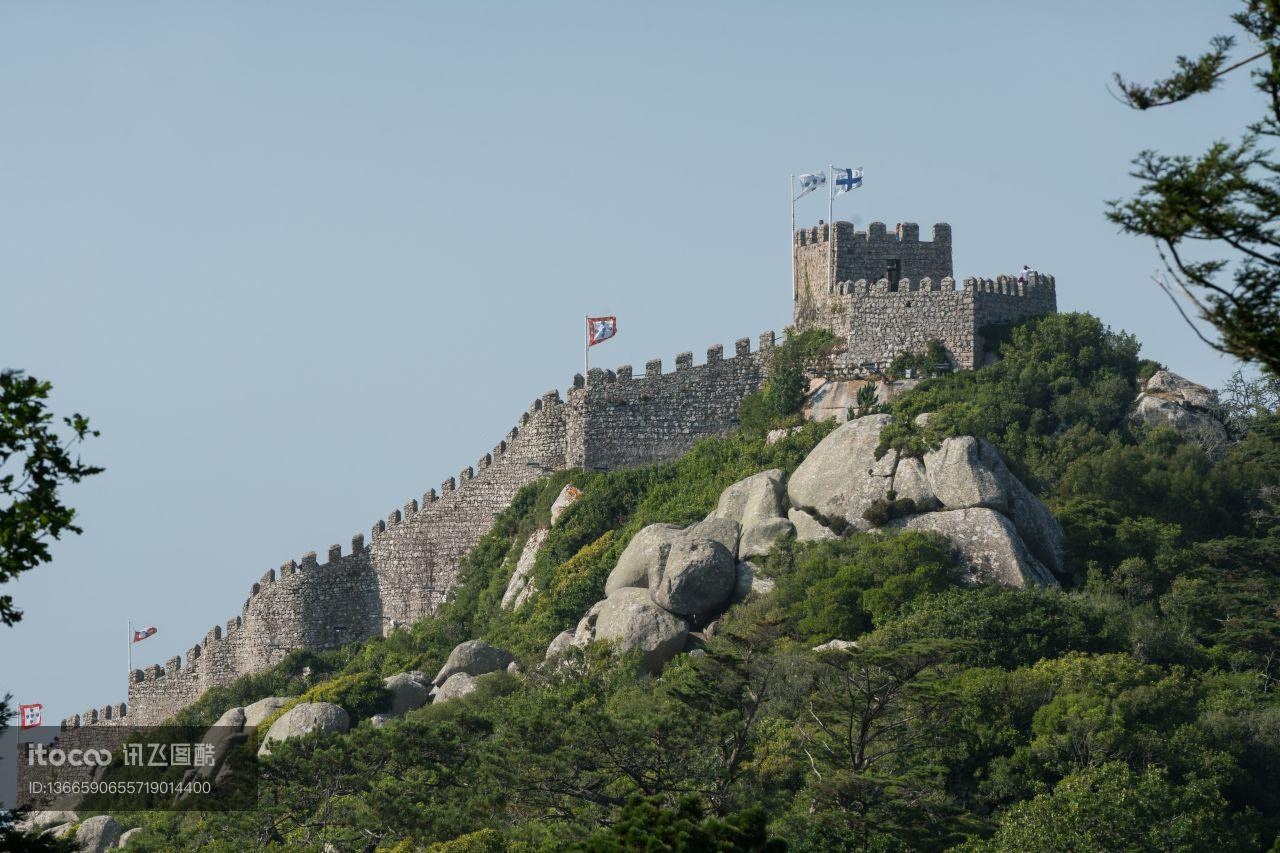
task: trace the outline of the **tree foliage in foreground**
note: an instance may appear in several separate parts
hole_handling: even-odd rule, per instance
[[[61,419],[67,435],[62,435],[53,427],[54,417],[47,403],[52,384],[13,370],[0,371],[0,585],[49,560],[49,540],[60,538],[64,532],[81,533],[81,529],[74,524],[75,510],[63,502],[62,487],[99,472],[103,469],[85,464],[71,451],[87,437],[99,434],[90,428],[88,419],[78,413]],[[0,624],[11,625],[22,618],[10,595],[0,595]]]
[[[1171,280],[1161,283],[1177,303],[1189,301],[1197,317],[1213,325],[1219,340],[1205,342],[1221,351],[1280,373],[1280,168],[1268,145],[1280,137],[1280,5],[1273,0],[1242,0],[1243,9],[1230,18],[1249,40],[1243,57],[1235,53],[1236,36],[1214,36],[1207,51],[1195,59],[1179,56],[1173,74],[1148,86],[1115,78],[1123,101],[1139,111],[1169,105],[1215,90],[1232,71],[1245,68],[1262,97],[1263,112],[1236,141],[1218,140],[1200,155],[1169,155],[1146,149],[1134,161],[1132,175],[1142,183],[1133,198],[1111,202],[1108,217],[1126,232],[1153,239]],[[1218,256],[1203,260],[1205,245]]]

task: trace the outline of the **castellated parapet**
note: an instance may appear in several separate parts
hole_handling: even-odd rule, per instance
[[[902,351],[921,351],[930,340],[942,341],[955,368],[970,369],[979,366],[985,350],[980,330],[988,326],[1012,323],[1057,311],[1054,277],[1032,272],[1021,281],[1008,275],[990,279],[966,278],[960,287],[953,278],[950,225],[934,224],[931,241],[920,241],[918,225],[902,222],[890,233],[882,223],[872,222],[866,232],[857,232],[849,222],[800,230],[795,235],[794,323],[797,329],[826,328],[848,346],[836,357],[836,371],[856,373],[885,368]]]
[[[214,626],[182,657],[171,657],[163,667],[152,665],[129,673],[128,696],[128,722],[133,725],[155,724],[188,705],[209,688],[228,684],[237,678],[270,667],[296,649],[329,650],[379,633],[382,618],[378,584],[362,534],[353,537],[351,553],[344,556],[340,545],[329,548],[327,561],[321,565],[315,552],[304,553],[300,562],[287,561],[277,570],[269,568],[251,588],[240,614],[221,626]]]

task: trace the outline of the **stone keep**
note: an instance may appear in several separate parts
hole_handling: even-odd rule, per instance
[[[851,223],[840,222],[799,230],[794,236],[795,279],[793,283],[794,323],[797,329],[826,328],[848,346],[833,359],[836,372],[860,375],[885,367],[903,351],[922,351],[931,339],[943,343],[955,368],[972,369],[980,365],[985,353],[982,331],[986,327],[1013,323],[1057,311],[1054,277],[1033,272],[1024,283],[1009,275],[990,279],[966,278],[958,288],[953,275],[951,227],[944,223],[934,225],[930,241],[921,241],[918,224],[901,222],[891,234],[881,222],[872,222],[866,231],[856,231]]]

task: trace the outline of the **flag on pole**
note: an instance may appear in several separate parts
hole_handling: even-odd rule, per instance
[[[798,176],[802,189],[801,193],[796,198],[800,198],[826,185],[826,176],[824,172],[802,174]]]
[[[157,628],[153,626],[142,630],[137,630],[133,631],[132,643],[139,642],[153,635],[157,632]]]
[[[588,317],[588,346],[593,346],[601,343],[616,335],[617,331],[617,321],[616,316],[606,316],[604,317]]]
[[[837,188],[835,194],[839,195],[861,187],[863,182],[863,170],[861,166],[857,168],[845,168],[833,170],[833,174],[835,179],[834,183]]]
[[[19,705],[20,717],[20,728],[25,729],[39,727],[42,723],[42,713],[43,705],[39,703],[23,704]]]

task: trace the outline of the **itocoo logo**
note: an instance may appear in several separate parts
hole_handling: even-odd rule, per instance
[[[108,766],[112,761],[111,751],[104,749],[73,749],[64,751],[60,748],[49,748],[44,744],[34,744],[28,750],[28,766]]]

